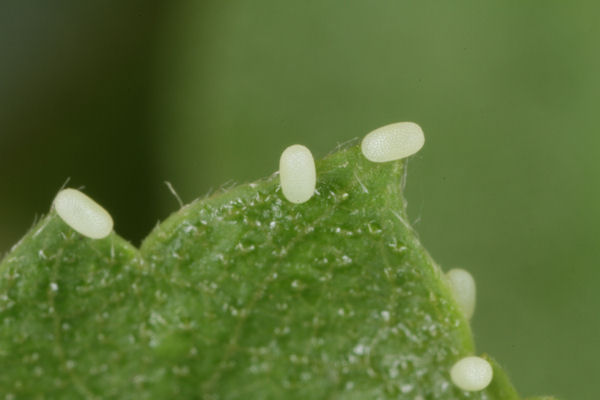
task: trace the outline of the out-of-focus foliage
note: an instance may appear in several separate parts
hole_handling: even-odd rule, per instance
[[[137,241],[176,204],[161,182],[171,180],[186,202],[229,179],[245,181],[274,171],[280,150],[296,141],[308,145],[320,157],[335,144],[387,123],[411,119],[423,125],[428,140],[420,156],[410,163],[409,213],[426,245],[445,268],[460,267],[473,271],[479,290],[474,326],[478,347],[498,357],[524,393],[549,392],[568,398],[594,398],[593,376],[600,353],[599,286],[600,232],[598,147],[595,116],[600,85],[598,45],[600,5],[592,2],[534,1],[482,2],[332,1],[248,1],[170,3],[171,11],[157,9],[148,2],[88,2],[58,9],[51,5],[27,8],[17,1],[8,14],[6,2],[0,5],[2,56],[0,79],[0,176],[4,189],[0,204],[0,242],[6,250],[28,227],[34,214],[46,211],[50,199],[68,175],[76,185],[82,184],[116,216],[117,231]]]
[[[3,185],[0,200],[0,252],[4,252],[32,225],[35,216],[47,212],[52,199],[67,177],[73,187],[86,186],[87,192],[109,209],[118,221],[118,230],[133,241],[139,241],[155,224],[160,215],[155,198],[160,191],[163,177],[158,170],[154,143],[149,139],[153,128],[148,118],[152,108],[154,74],[152,67],[160,11],[149,1],[74,1],[57,4],[49,2],[0,1],[0,181]]]

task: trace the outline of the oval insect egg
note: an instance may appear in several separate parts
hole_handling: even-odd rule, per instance
[[[281,155],[279,168],[281,189],[286,199],[291,202],[297,204],[306,202],[313,196],[316,188],[316,171],[315,162],[312,154],[309,149],[301,145],[294,145],[287,148]]]
[[[381,127],[367,134],[363,140],[361,146],[363,155],[369,160],[373,162],[387,162],[401,159],[413,155],[423,147],[425,140],[423,132],[420,126],[412,122],[400,122]]]
[[[77,190],[68,188],[59,192],[54,201],[54,208],[63,221],[80,234],[93,239],[100,239],[106,237],[112,232],[113,226],[113,220],[108,212],[92,199],[83,193]]]
[[[446,278],[455,299],[459,305],[465,317],[469,319],[473,316],[476,303],[476,283],[472,276],[468,271],[461,269],[452,269],[446,273]]]
[[[491,383],[493,376],[493,369],[489,362],[483,358],[471,356],[459,360],[451,369],[450,373],[452,382],[459,388],[466,391],[480,391],[486,388]]]

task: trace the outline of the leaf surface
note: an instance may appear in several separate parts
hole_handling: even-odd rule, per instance
[[[175,213],[153,231],[138,250],[115,234],[101,240],[89,240],[72,231],[53,211],[26,235],[0,264],[0,365],[7,366],[0,375],[0,395],[9,398],[111,398],[134,399],[194,398],[207,399],[457,399],[505,400],[520,399],[503,372],[494,362],[495,379],[483,392],[469,393],[457,389],[450,380],[449,369],[459,358],[475,353],[470,328],[451,295],[441,271],[422,246],[408,223],[403,195],[404,162],[374,164],[363,158],[357,146],[339,150],[318,163],[318,192],[309,202],[297,206],[286,201],[280,193],[277,176],[196,201]]]

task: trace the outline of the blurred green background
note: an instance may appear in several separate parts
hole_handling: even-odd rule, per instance
[[[526,395],[549,393],[572,399],[597,398],[596,378],[600,356],[600,210],[600,139],[597,119],[600,96],[599,3],[554,0],[486,2],[312,0],[297,2],[270,0],[175,2],[88,0],[57,3],[2,1],[0,12],[0,251],[7,251],[49,207],[53,197],[68,176],[72,187],[82,186],[114,215],[118,233],[138,244],[157,222],[179,207],[163,182],[170,181],[186,203],[229,180],[248,181],[274,172],[281,151],[289,144],[304,143],[320,158],[338,144],[390,122],[412,120],[422,125],[428,139],[423,151],[409,161],[408,210],[425,245],[444,268],[462,267],[472,271],[478,283],[478,308],[473,324],[479,351],[491,353],[507,368],[519,390]]]

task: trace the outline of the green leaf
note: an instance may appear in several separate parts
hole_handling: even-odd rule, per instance
[[[547,396],[543,396],[541,397],[535,397],[529,398],[526,400],[559,400],[554,397]]]
[[[405,168],[402,162],[376,164],[366,161],[356,146],[335,153],[318,163],[318,194],[306,204],[294,205],[282,198],[276,176],[203,199],[182,208],[154,230],[138,250],[115,234],[101,240],[86,239],[72,230],[52,211],[16,245],[0,266],[0,398],[90,398],[155,399],[175,398],[234,399],[465,399],[507,400],[520,399],[504,374],[494,362],[495,379],[483,392],[469,393],[457,389],[450,380],[449,369],[460,358],[475,352],[468,321],[463,318],[445,283],[441,271],[421,245],[408,223],[402,191]]]

